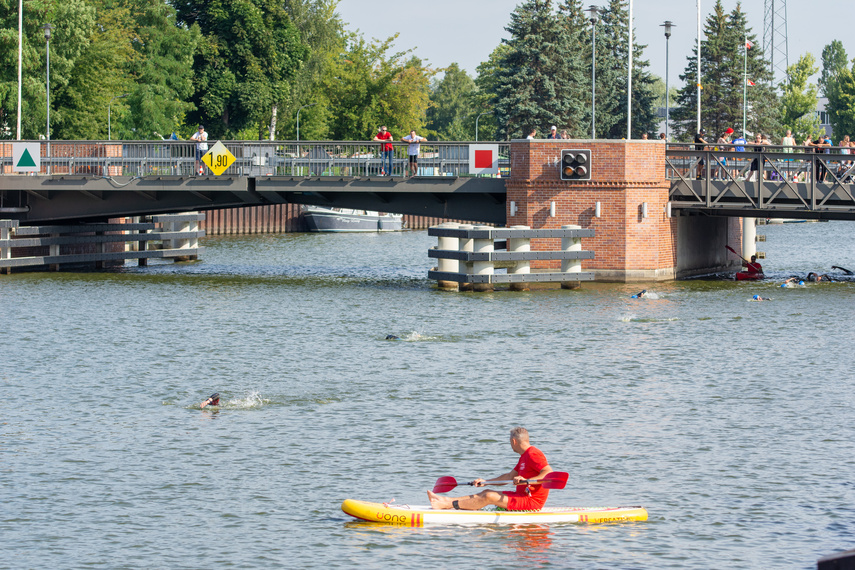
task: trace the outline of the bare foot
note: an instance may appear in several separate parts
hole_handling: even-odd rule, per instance
[[[427,491],[427,494],[433,509],[450,509],[452,506],[452,500],[446,497],[442,497],[431,491]]]

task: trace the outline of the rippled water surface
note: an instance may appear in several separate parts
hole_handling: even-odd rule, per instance
[[[760,227],[768,237],[764,266],[777,280],[759,283],[707,280],[642,285],[655,295],[630,300],[641,285],[585,284],[581,290],[483,294],[438,292],[425,278],[433,239],[422,232],[375,235],[290,235],[208,238],[203,261],[99,273],[46,273],[0,276],[0,355],[0,567],[196,568],[201,567],[422,567],[809,568],[823,555],[855,546],[855,382],[852,375],[854,282],[781,289],[781,278],[838,265],[855,269],[855,223],[834,222]],[[567,489],[551,492],[549,504],[588,506],[643,504],[651,514],[648,522],[604,525],[396,528],[353,522],[338,509],[345,498],[421,504],[437,476],[498,476],[516,463],[506,431],[525,424],[556,470],[571,472]],[[223,399],[219,410],[200,410],[197,404],[216,390]],[[756,293],[770,302],[750,302]]]

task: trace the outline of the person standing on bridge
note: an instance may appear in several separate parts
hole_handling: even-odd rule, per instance
[[[205,130],[203,125],[199,125],[197,132],[190,136],[192,140],[196,141],[195,154],[195,172],[201,175],[205,172],[200,164],[202,156],[207,152],[208,148],[207,142],[208,138],[208,134]]]
[[[427,139],[416,134],[415,130],[411,130],[410,134],[400,139],[403,142],[408,142],[409,172],[410,176],[415,176],[418,168],[418,158],[420,151],[420,142],[427,142]]]
[[[694,138],[695,148],[696,151],[702,151],[706,150],[706,145],[709,144],[705,139],[706,133],[705,129],[701,128]],[[700,180],[704,178],[705,162],[704,155],[701,155],[697,164],[697,168],[696,179]]]
[[[378,131],[373,140],[381,143],[381,175],[392,176],[393,162],[393,146],[392,142],[393,138],[386,126],[381,126]]]

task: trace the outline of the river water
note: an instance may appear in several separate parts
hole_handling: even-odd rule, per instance
[[[765,269],[777,279],[760,283],[700,280],[645,285],[651,297],[631,300],[640,285],[584,284],[582,289],[483,294],[438,292],[426,278],[432,240],[424,231],[376,235],[297,234],[207,238],[202,262],[100,272],[35,273],[0,276],[0,355],[0,568],[420,567],[809,568],[823,555],[855,546],[855,382],[852,375],[854,282],[781,289],[780,278],[839,265],[855,269],[855,223],[833,222],[759,227],[767,235]],[[506,435],[514,425],[525,425],[554,468],[571,474],[566,490],[552,491],[548,505],[592,506],[645,505],[651,516],[647,522],[603,525],[399,528],[353,522],[338,508],[345,497],[422,505],[437,476],[451,475],[461,479],[502,474],[516,463]],[[198,404],[215,390],[222,395],[220,410],[200,410]],[[754,294],[771,298],[770,302],[751,302]]]

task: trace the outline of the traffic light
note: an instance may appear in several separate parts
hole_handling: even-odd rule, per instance
[[[591,180],[591,150],[561,150],[561,165],[560,180]]]

